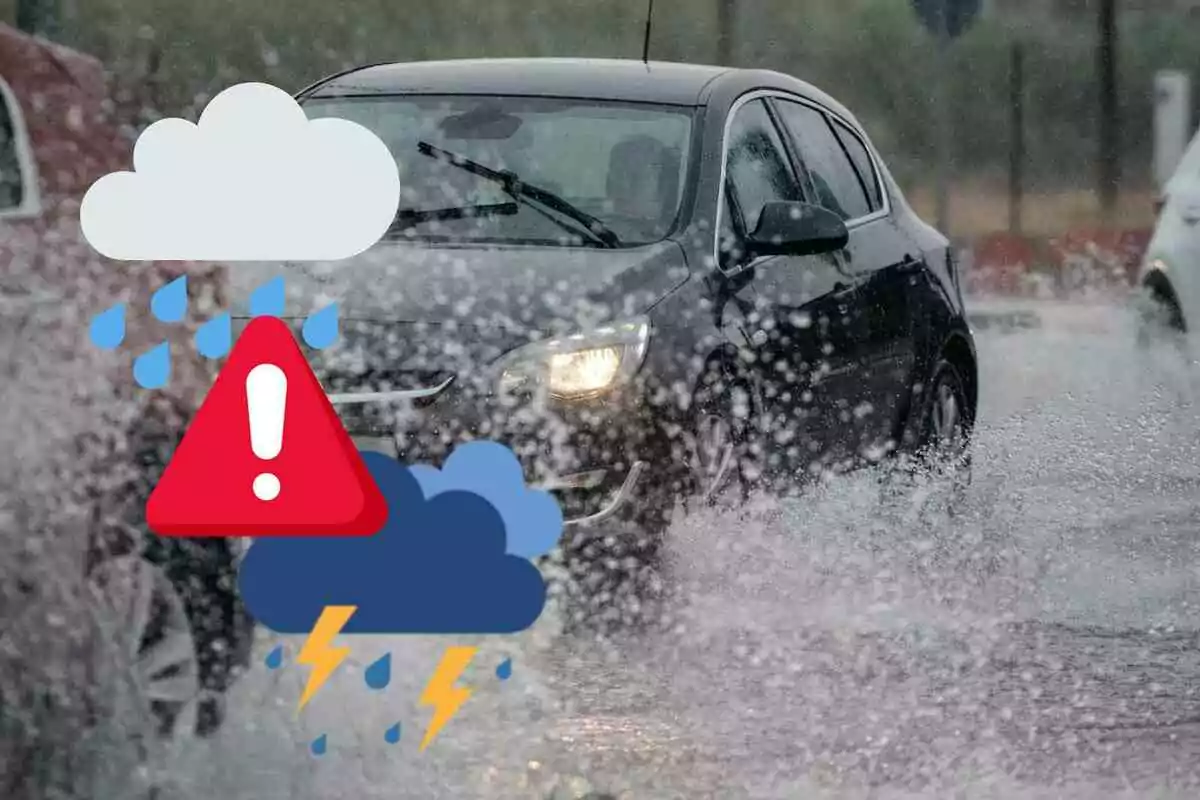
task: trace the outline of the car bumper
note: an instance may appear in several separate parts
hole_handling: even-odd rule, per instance
[[[535,413],[526,408],[514,410],[500,407],[494,398],[477,401],[462,397],[441,397],[421,408],[405,407],[392,414],[393,424],[364,423],[363,406],[387,403],[387,398],[344,395],[331,397],[359,450],[383,453],[409,464],[424,463],[439,466],[458,444],[477,439],[493,440],[510,447],[521,463],[527,484],[553,493],[562,507],[566,524],[579,532],[599,527],[612,531],[614,521],[635,517],[646,507],[653,482],[649,466],[664,458],[653,416],[639,397],[626,394],[578,404],[554,407]],[[377,422],[381,414],[369,415]]]

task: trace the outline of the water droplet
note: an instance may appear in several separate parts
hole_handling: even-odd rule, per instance
[[[337,304],[333,303],[315,312],[306,319],[302,329],[302,334],[305,342],[314,349],[321,349],[329,346],[335,342],[338,336],[338,311]]]
[[[133,372],[135,380],[141,388],[150,389],[160,388],[167,384],[170,374],[170,356],[168,343],[165,341],[134,359]]]
[[[511,659],[505,659],[496,667],[496,676],[503,681],[508,680],[512,674],[512,663]]]
[[[323,734],[312,741],[310,748],[312,753],[317,756],[320,756],[325,754],[327,750],[327,735]]]
[[[231,316],[227,313],[211,319],[200,326],[195,335],[194,339],[197,349],[204,357],[212,359],[219,358],[227,353],[231,347],[232,337]]]
[[[398,743],[401,737],[401,727],[400,723],[396,723],[385,731],[384,740],[390,744],[394,744]]]
[[[118,304],[94,316],[90,326],[90,338],[94,345],[102,349],[108,350],[117,348],[124,339],[126,330],[125,317],[125,304]]]
[[[283,315],[285,308],[284,282],[282,276],[269,281],[253,291],[249,301],[250,313],[251,317],[268,316],[279,317]]]
[[[367,667],[364,673],[365,682],[369,688],[376,690],[382,690],[390,683],[391,675],[391,653],[385,655]]]
[[[268,668],[273,670],[278,668],[282,665],[283,655],[283,646],[277,646],[266,656],[265,663]]]
[[[163,322],[174,323],[179,322],[185,317],[188,303],[187,284],[187,276],[185,275],[172,281],[159,289],[151,297],[151,310],[155,318]]]

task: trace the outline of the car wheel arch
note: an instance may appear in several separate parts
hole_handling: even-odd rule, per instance
[[[1151,268],[1143,277],[1140,283],[1142,289],[1150,293],[1155,300],[1167,304],[1173,316],[1173,321],[1181,331],[1186,331],[1187,327],[1179,297],[1170,279],[1163,269]]]

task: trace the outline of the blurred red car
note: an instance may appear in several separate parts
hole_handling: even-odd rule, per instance
[[[5,449],[0,478],[0,711],[45,693],[73,695],[83,685],[103,687],[108,679],[132,686],[149,723],[161,735],[211,731],[221,720],[220,696],[250,652],[252,628],[236,593],[236,553],[226,540],[165,540],[148,533],[143,521],[145,499],[215,373],[215,366],[194,354],[191,324],[159,325],[148,312],[151,292],[179,274],[188,273],[191,316],[223,306],[225,277],[221,268],[196,264],[126,264],[106,260],[90,249],[79,228],[79,203],[90,185],[107,172],[131,169],[133,138],[118,128],[103,66],[97,60],[0,25],[0,360],[6,372],[0,400],[0,445]],[[172,377],[167,389],[151,392],[137,388],[130,373],[133,356],[164,340],[172,342]],[[109,353],[90,344],[87,331],[92,316],[118,302],[127,304],[127,332],[121,347]],[[103,720],[101,705],[116,695],[102,688],[90,693],[88,720]],[[0,766],[6,763],[3,750],[20,744],[0,734]],[[0,768],[0,797],[20,796],[7,788]]]

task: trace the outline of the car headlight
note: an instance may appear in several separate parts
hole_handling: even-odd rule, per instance
[[[555,398],[576,399],[596,396],[607,392],[632,377],[642,363],[649,343],[650,323],[643,317],[615,323],[565,337],[532,343],[510,353],[501,362],[500,390],[505,394],[537,392],[543,390]]]

